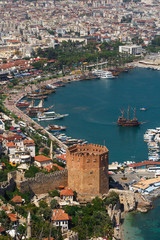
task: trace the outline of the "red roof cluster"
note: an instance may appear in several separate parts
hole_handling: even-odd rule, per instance
[[[150,161],[146,161],[138,163],[130,164],[129,167],[134,167],[132,168],[136,167],[139,167],[147,165],[151,165],[149,164],[154,165],[160,165],[160,162]]]

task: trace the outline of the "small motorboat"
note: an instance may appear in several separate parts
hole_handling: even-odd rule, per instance
[[[140,110],[142,111],[146,111],[148,109],[145,107],[141,107]]]

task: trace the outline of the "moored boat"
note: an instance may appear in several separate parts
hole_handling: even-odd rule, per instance
[[[51,107],[52,109],[53,105],[47,108],[44,108],[43,105],[43,101],[44,101],[42,98],[41,100],[37,106],[34,106],[34,102],[33,99],[31,104],[27,109],[27,114],[33,116],[37,115],[37,113],[41,112],[42,113],[48,111]]]
[[[21,101],[16,104],[17,107],[27,107],[31,104],[30,103],[24,100],[25,101]]]
[[[66,130],[66,127],[65,126],[53,125],[47,125],[49,126],[45,129],[52,132],[55,132],[62,131]]]
[[[40,96],[42,95],[38,96],[34,94],[32,95],[27,95],[27,98],[32,99],[45,99],[49,96],[47,95]]]
[[[100,79],[111,79],[116,77],[114,76],[113,76],[112,72],[108,71],[102,71],[101,76],[100,74]]]
[[[42,112],[44,113],[40,112],[37,114],[38,120],[39,121],[55,120],[58,120],[63,118],[69,115],[67,114],[58,114],[53,111],[51,112]]]

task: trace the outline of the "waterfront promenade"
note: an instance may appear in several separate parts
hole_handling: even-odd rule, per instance
[[[45,134],[47,133],[50,139],[50,140],[55,141],[60,148],[68,149],[67,148],[67,146],[54,136],[45,129],[32,119],[26,114],[18,108],[16,107],[16,103],[26,96],[29,92],[33,91],[40,87],[41,85],[48,84],[53,84],[59,81],[66,79],[68,79],[68,76],[66,76],[66,77],[54,79],[48,80],[44,82],[41,82],[38,86],[34,84],[35,85],[30,85],[17,91],[17,92],[12,90],[8,93],[9,95],[4,102],[4,106],[11,112],[31,126],[35,129],[41,129],[43,134]]]

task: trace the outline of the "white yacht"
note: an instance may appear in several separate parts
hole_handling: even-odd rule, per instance
[[[70,114],[61,114],[55,113],[53,110],[52,112],[48,112],[40,113],[40,111],[37,115],[38,119],[38,121],[49,120],[55,120],[62,119],[62,118],[67,116]]]
[[[106,78],[110,79],[108,78],[112,79],[110,78],[115,78],[112,73],[113,72],[101,70],[95,69],[91,72],[100,78],[103,79],[108,79]]]
[[[93,74],[99,77],[101,76],[101,74],[105,71],[98,69],[94,69],[92,72]]]
[[[112,73],[113,72],[107,71],[102,71],[101,75],[100,76],[101,79],[110,79],[115,78]]]

